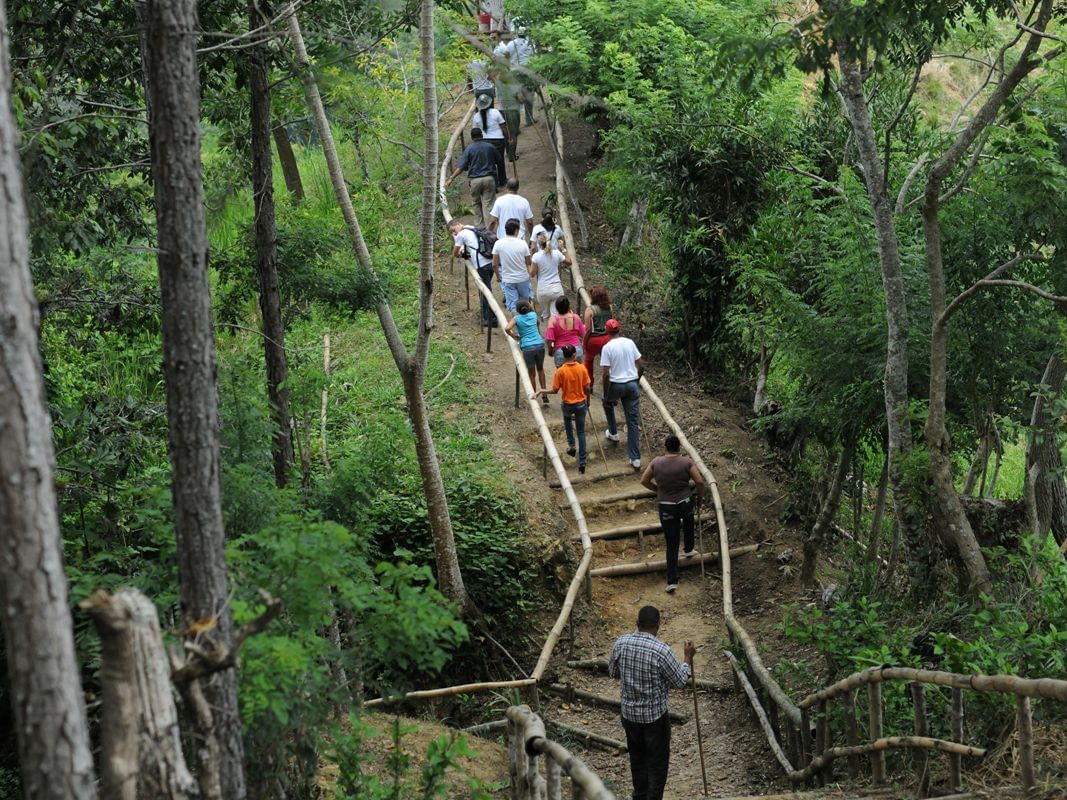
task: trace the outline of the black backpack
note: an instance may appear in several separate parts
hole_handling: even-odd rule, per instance
[[[479,255],[486,259],[492,259],[493,253],[493,248],[497,241],[497,236],[484,227],[464,226],[468,229],[474,231],[478,244],[477,251]]]

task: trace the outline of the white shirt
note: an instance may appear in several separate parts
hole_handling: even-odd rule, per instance
[[[547,251],[541,250],[532,256],[532,262],[537,265],[537,278],[539,287],[554,284],[561,284],[559,268],[565,257],[563,253],[557,250],[551,249]]]
[[[506,236],[497,240],[493,248],[493,254],[499,257],[500,279],[502,283],[522,283],[528,281],[530,277],[526,262],[529,252],[525,243],[520,237]]]
[[[526,65],[534,54],[535,50],[533,45],[527,37],[523,36],[519,36],[512,40],[508,45],[508,53],[512,65]]]
[[[468,70],[471,77],[471,83],[476,97],[483,90],[493,89],[493,82],[488,78],[487,69],[487,65],[484,61],[478,60],[474,60],[469,63]]]
[[[609,378],[611,383],[624,383],[638,380],[638,373],[636,362],[642,356],[632,340],[620,335],[614,337],[604,345],[600,355],[601,367],[609,367]]]
[[[532,209],[527,199],[515,193],[508,192],[497,196],[489,215],[498,219],[498,234],[505,229],[506,222],[510,219],[516,219],[520,222],[519,238],[527,241],[527,220],[533,217]]]
[[[504,139],[505,135],[501,127],[506,121],[502,113],[493,107],[486,110],[486,126],[483,132],[483,138],[488,139]],[[472,122],[472,128],[482,128],[482,111],[476,109]]]
[[[454,236],[454,244],[458,247],[466,247],[467,259],[476,269],[491,266],[491,258],[487,258],[481,255],[478,251],[478,242],[477,237],[473,229],[466,227]]]
[[[557,223],[552,233],[548,235],[548,232],[542,224],[538,223],[533,228],[530,235],[531,243],[536,243],[538,235],[543,233],[547,235],[551,244],[552,248],[558,250],[560,241],[563,237],[563,230],[561,225]]]

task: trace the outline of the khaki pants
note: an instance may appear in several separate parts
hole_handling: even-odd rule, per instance
[[[490,175],[470,179],[470,185],[473,211],[475,218],[475,227],[481,227],[487,226],[491,210],[495,201],[497,185],[496,187],[496,176]]]

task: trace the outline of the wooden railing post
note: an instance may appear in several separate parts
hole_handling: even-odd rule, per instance
[[[855,704],[855,694],[851,691],[846,691],[843,696],[844,723],[847,747],[856,747],[859,743],[858,729]],[[848,773],[850,778],[856,778],[859,774],[859,757],[855,755],[848,755]]]
[[[493,325],[487,325],[486,328],[487,333],[486,348],[486,353],[491,353],[492,337]]]
[[[917,736],[925,737],[929,735],[929,727],[927,715],[924,684],[916,681],[909,684],[913,702],[914,718],[914,731]],[[917,784],[917,797],[926,798],[929,794],[929,758],[926,750],[917,749],[914,755],[914,766]]]
[[[521,753],[521,729],[518,723],[508,718],[507,723],[507,752],[510,783],[510,794],[511,800],[521,800],[520,793],[519,764]]]
[[[514,401],[515,408],[519,408],[520,400],[520,375],[516,367],[515,374],[515,378]]]
[[[951,692],[952,700],[951,716],[952,740],[962,744],[964,736],[964,717],[963,690],[955,687]],[[962,791],[962,755],[953,753],[949,755],[950,778],[950,791],[957,792]]]
[[[561,773],[562,775],[561,766],[553,759],[549,758],[546,765],[547,779],[546,777],[547,800],[562,800]]]
[[[869,736],[872,742],[883,737],[882,690],[881,682],[868,683],[869,719]],[[873,751],[870,756],[872,777],[873,784],[883,784],[886,779],[886,767],[884,751]]]
[[[1031,790],[1035,784],[1032,718],[1030,698],[1026,696],[1016,695],[1017,711],[1017,730],[1019,746],[1020,770],[1020,777],[1024,790]]]
[[[469,271],[464,267],[465,294],[466,298],[466,310],[469,311],[471,306],[470,305],[470,296],[469,275]],[[450,262],[454,261],[454,257]]]
[[[810,716],[807,707],[801,708],[801,725],[798,733],[800,750],[800,769],[806,768],[810,764],[811,758],[811,733]]]
[[[819,703],[816,725],[817,729],[816,736],[817,740],[816,747],[817,755],[822,755],[830,749],[831,737],[829,715],[831,704],[830,700],[824,700]],[[820,786],[825,786],[828,778],[832,773],[832,762],[828,761],[818,773],[818,782]]]

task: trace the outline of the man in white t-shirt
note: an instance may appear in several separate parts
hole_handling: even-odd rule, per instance
[[[473,227],[465,225],[457,219],[453,219],[448,226],[454,240],[453,255],[467,260],[475,269],[479,277],[486,287],[491,291],[494,270],[492,259],[478,252],[478,239]],[[497,327],[498,323],[496,316],[484,295],[479,292],[481,303],[481,324],[490,327]]]
[[[505,221],[505,237],[498,239],[493,248],[493,268],[502,287],[507,309],[514,312],[520,298],[532,299],[531,281],[529,272],[531,259],[527,245],[519,235],[519,220],[511,218]]]
[[[512,178],[507,181],[505,193],[497,196],[490,213],[488,229],[495,233],[500,224],[510,219],[517,219],[520,224],[519,238],[524,242],[528,242],[528,232],[532,229],[533,217],[532,208],[526,198],[518,194],[519,182],[517,178]]]
[[[644,363],[640,352],[632,340],[620,334],[620,325],[617,319],[608,319],[604,329],[611,338],[604,346],[600,354],[604,392],[603,406],[608,425],[605,437],[616,443],[619,439],[615,415],[615,403],[621,400],[624,409],[627,427],[627,447],[630,464],[635,470],[640,469],[640,387],[639,382],[644,370]]]

